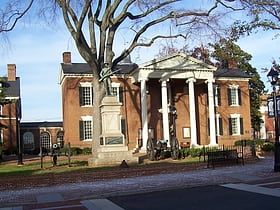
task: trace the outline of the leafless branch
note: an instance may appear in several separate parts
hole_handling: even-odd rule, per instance
[[[26,14],[33,4],[34,0],[30,0],[30,1],[26,8],[21,12],[17,10],[13,10],[7,11],[3,13],[2,18],[0,25],[0,33],[3,32],[7,32],[12,31],[15,27],[18,21]]]

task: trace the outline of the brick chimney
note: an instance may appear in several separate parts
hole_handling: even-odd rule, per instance
[[[8,81],[15,81],[16,79],[16,65],[14,64],[7,64],[8,74]]]
[[[228,61],[228,68],[236,70],[237,68],[238,70],[238,65],[236,59],[234,58],[230,58]]]
[[[71,64],[71,52],[63,52],[63,63],[66,63]]]

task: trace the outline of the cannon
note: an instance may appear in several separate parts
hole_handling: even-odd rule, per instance
[[[152,139],[148,138],[146,149],[149,160],[159,160],[162,152],[170,150],[171,156],[175,161],[177,158],[178,160],[180,151],[179,150],[179,143],[177,138],[176,137],[176,124],[175,122],[177,117],[176,110],[175,106],[170,106],[169,111],[169,119],[170,139],[170,148],[167,147],[168,140],[159,140],[154,143]]]
[[[153,139],[148,139],[147,143],[147,147],[146,147],[148,159],[153,161],[154,160],[159,160],[161,157],[161,153],[164,151],[170,151],[171,155],[171,156],[174,160],[179,158],[179,145],[178,140],[177,138],[173,136],[170,141],[170,148],[167,147],[168,140],[159,140],[154,143],[152,140]]]

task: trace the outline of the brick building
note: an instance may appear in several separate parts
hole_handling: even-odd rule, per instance
[[[0,105],[0,122],[1,126],[0,131],[0,142],[3,146],[3,149],[9,149],[12,151],[16,151],[17,145],[19,127],[19,123],[21,118],[21,108],[20,85],[20,78],[16,76],[16,64],[8,64],[7,69],[8,77],[2,77],[1,84],[1,93],[3,93],[4,97]]]
[[[248,83],[249,77],[242,71],[238,69],[217,69],[198,60],[180,53],[176,53],[168,56],[153,60],[138,66],[127,59],[117,66],[118,70],[112,77],[112,90],[120,107],[120,111],[118,125],[120,136],[117,140],[113,141],[105,136],[100,138],[101,147],[105,149],[113,144],[114,148],[121,146],[126,146],[130,152],[145,148],[148,138],[155,140],[170,139],[170,125],[172,117],[176,116],[173,128],[180,143],[191,146],[208,145],[232,145],[236,140],[251,139],[250,107]],[[62,90],[64,141],[71,142],[71,146],[87,147],[92,145],[92,95],[92,76],[91,71],[86,63],[71,63],[71,52],[65,52],[63,56],[59,78]]]
[[[53,122],[48,122],[44,121],[46,122],[24,122],[20,123],[20,138],[22,142],[22,147],[24,152],[27,153],[33,153],[37,154],[39,152],[40,144],[44,148],[48,150],[52,149],[52,145],[56,144],[62,147],[64,146],[64,142],[63,138],[64,134],[63,129],[63,123],[59,121]]]
[[[1,79],[1,92],[4,96],[0,106],[0,142],[3,146],[3,150],[13,153],[18,152],[18,145],[21,145],[21,149],[20,152],[29,153],[39,153],[40,141],[44,147],[48,149],[55,143],[59,143],[63,147],[63,127],[62,122],[29,122],[21,123],[21,108],[20,85],[20,78],[16,76],[16,64],[8,64],[7,66],[8,76]]]

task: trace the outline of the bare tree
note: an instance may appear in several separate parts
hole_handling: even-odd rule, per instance
[[[156,41],[160,39],[168,39],[181,37],[186,38],[192,35],[202,35],[203,31],[206,29],[217,34],[218,29],[222,29],[218,23],[218,19],[225,16],[221,15],[221,11],[225,13],[229,10],[233,10],[229,4],[232,4],[229,0],[202,1],[160,0],[58,0],[54,0],[55,4],[51,1],[43,1],[57,12],[58,6],[63,15],[63,18],[80,54],[90,67],[93,75],[93,89],[94,93],[93,114],[94,118],[93,125],[93,153],[98,143],[101,130],[101,118],[99,106],[105,94],[105,89],[100,74],[106,63],[108,63],[110,69],[114,70],[115,66],[138,47],[149,47]],[[126,34],[127,48],[117,55],[115,51],[117,37],[124,28]],[[172,30],[165,30],[170,25],[174,26]],[[205,5],[205,9],[202,9],[202,5]]]
[[[240,0],[241,5],[242,4],[243,8],[247,10],[248,11],[247,20],[240,20],[236,21],[233,27],[232,32],[232,36],[237,39],[241,36],[245,34],[245,35],[249,35],[251,33],[255,30],[261,28],[265,30],[274,30],[278,32],[280,29],[280,4],[279,0]]]
[[[33,4],[34,0],[30,0],[25,6],[24,3],[22,1],[18,0],[13,0],[11,1],[7,1],[7,3],[1,3],[0,10],[0,33],[12,31],[15,27],[18,22],[30,9]]]

